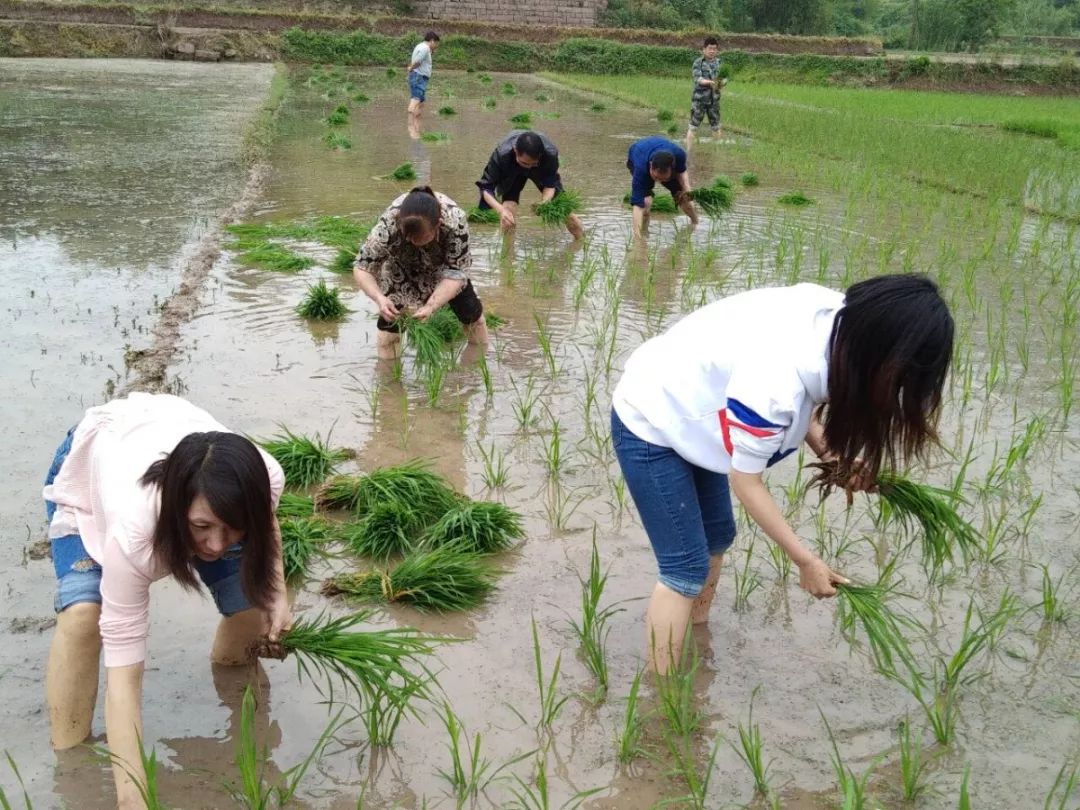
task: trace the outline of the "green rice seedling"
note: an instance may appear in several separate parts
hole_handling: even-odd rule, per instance
[[[751,570],[751,564],[755,542],[752,540],[745,551],[743,567],[734,569],[735,589],[735,597],[734,610],[739,611],[746,610],[749,606],[749,599],[753,592],[760,588],[762,584],[760,577],[756,571]]]
[[[339,274],[351,274],[356,260],[357,252],[355,249],[340,248],[337,252],[333,260],[328,267],[329,271]]]
[[[10,768],[15,776],[22,794],[25,810],[32,810],[32,803],[22,777],[14,760],[8,751],[5,749],[4,754]],[[0,810],[12,810],[13,806],[2,787],[0,787]]]
[[[518,810],[552,810],[555,806],[552,802],[547,776],[546,751],[539,754],[536,761],[536,773],[532,786],[515,774],[514,778],[518,787],[510,787],[517,801],[509,803],[508,807]],[[589,797],[604,789],[602,787],[577,792],[565,802],[558,806],[559,810],[575,810]]]
[[[352,553],[366,557],[370,557],[384,563],[393,556],[406,554],[412,549],[423,528],[424,522],[422,514],[406,501],[387,501],[374,504],[360,520],[345,524],[339,529],[338,537]]]
[[[674,113],[669,109],[659,109],[656,114],[657,121],[661,123],[668,123],[674,121]]]
[[[916,661],[902,630],[903,626],[916,627],[914,620],[899,616],[887,607],[885,600],[891,593],[891,588],[881,583],[871,586],[862,586],[850,584],[837,584],[839,622],[843,631],[850,633],[858,621],[866,634],[874,661],[879,670],[887,674],[898,674],[897,665],[902,664],[905,670],[916,680],[921,679]]]
[[[492,82],[492,78],[489,74],[485,72],[486,73],[478,73],[477,78],[481,83],[488,84]]]
[[[906,717],[899,725],[899,738],[900,768],[903,797],[905,801],[914,802],[925,792],[928,786],[925,782],[926,764],[922,754],[922,731],[913,737],[912,734],[910,718]]]
[[[438,312],[426,321],[421,321],[406,315],[399,319],[407,348],[413,351],[416,364],[419,369],[425,371],[449,366],[453,358],[448,349],[443,320],[436,317]]]
[[[168,810],[168,806],[160,799],[157,775],[160,764],[156,756],[156,749],[152,748],[147,752],[140,735],[138,740],[141,773],[127,761],[121,758],[103,746],[92,746],[91,750],[122,769],[134,784],[145,810]],[[24,788],[24,801],[28,810],[31,806]],[[5,800],[0,806],[4,810],[9,810]],[[9,764],[14,768],[14,763],[8,755]],[[19,776],[20,786],[22,781]]]
[[[429,143],[441,143],[449,141],[450,137],[447,133],[441,132],[424,132],[421,136],[421,141]]]
[[[607,105],[600,102],[596,102],[589,107],[589,111],[596,113],[601,113],[607,111]]]
[[[738,732],[740,740],[740,746],[729,743],[736,753],[749,768],[754,779],[756,792],[762,796],[768,796],[771,789],[769,783],[769,772],[772,762],[764,762],[763,743],[759,726],[753,723],[753,703],[760,688],[760,684],[753,690],[751,698],[747,725],[738,724]]]
[[[880,759],[875,759],[861,776],[857,775],[850,767],[846,766],[841,756],[835,737],[827,720],[819,707],[819,712],[826,727],[832,748],[831,760],[837,777],[843,810],[870,810],[867,789],[869,780]]]
[[[389,179],[399,181],[411,181],[416,179],[417,175],[414,167],[411,162],[406,162],[396,167],[392,172],[385,176],[385,179]]]
[[[798,191],[794,191],[783,195],[778,198],[778,202],[783,205],[799,207],[815,204],[815,200]]]
[[[287,581],[292,581],[303,578],[307,575],[313,558],[321,554],[324,547],[335,536],[332,527],[326,520],[315,517],[289,517],[279,521],[282,546],[282,553],[284,574]]]
[[[255,728],[256,699],[252,687],[247,685],[242,699],[240,725],[234,760],[240,779],[239,787],[228,787],[233,799],[247,810],[269,810],[273,807],[283,807],[292,800],[304,775],[320,757],[333,736],[343,724],[340,711],[330,722],[307,757],[296,765],[281,774],[282,784],[268,784],[266,771],[271,758],[265,746],[260,750],[256,739]]]
[[[1002,605],[1002,609],[987,617],[980,616],[980,621],[977,627],[973,626],[974,602],[970,601],[966,611],[960,643],[951,657],[942,660],[941,676],[944,688],[950,690],[969,684],[982,677],[986,673],[978,673],[971,675],[964,674],[981,651],[989,647],[992,640],[1015,613],[1012,603],[1008,601]]]
[[[971,810],[971,802],[969,792],[970,765],[966,765],[964,770],[960,787],[960,792],[958,802],[958,810]]]
[[[578,639],[580,652],[584,662],[597,681],[596,703],[602,700],[607,693],[609,682],[606,654],[606,644],[611,628],[606,626],[611,617],[622,610],[615,605],[610,605],[601,610],[599,605],[608,577],[607,571],[602,573],[596,539],[596,528],[594,524],[589,576],[585,578],[580,576],[582,617],[580,622],[572,620],[571,625]]]
[[[482,556],[451,546],[415,551],[406,556],[397,566],[389,570],[381,569],[355,574],[344,574],[331,578],[324,583],[323,592],[326,596],[342,595],[368,602],[408,604],[422,611],[445,612],[468,610],[482,603],[495,588],[495,579],[498,573]]]
[[[312,517],[315,513],[315,502],[314,497],[291,492],[283,492],[280,498],[276,514],[279,519],[294,517]]]
[[[670,194],[666,193],[658,193],[653,196],[653,200],[650,209],[650,213],[659,214],[675,214],[679,212],[679,208]],[[630,205],[630,194],[625,194],[623,200],[624,205]]]
[[[1064,573],[1055,584],[1050,574],[1049,567],[1043,563],[1040,567],[1042,573],[1041,580],[1041,598],[1039,603],[1045,624],[1051,624],[1065,621],[1067,617],[1067,612],[1061,601],[1060,595],[1065,577]]]
[[[532,120],[532,116],[530,112],[521,112],[510,117],[509,121],[516,127],[527,127],[531,126]]]
[[[478,206],[473,206],[468,211],[467,218],[470,223],[489,224],[498,224],[500,221],[500,215],[496,210],[489,208],[481,208]]]
[[[1065,762],[1059,771],[1044,803],[1044,810],[1066,810],[1070,798],[1080,781],[1080,764],[1074,763],[1069,771],[1069,763]]]
[[[497,778],[503,770],[535,754],[534,749],[505,762],[493,770],[491,760],[483,757],[481,752],[482,738],[478,731],[471,742],[460,720],[445,701],[440,715],[449,737],[447,748],[451,762],[449,770],[438,771],[450,784],[459,807],[469,800],[474,798]]]
[[[753,172],[747,172],[742,174],[740,180],[743,186],[748,187],[755,187],[759,185],[759,179],[757,174]]]
[[[503,95],[510,96],[516,96],[518,91],[512,82],[505,82],[502,88]]]
[[[450,343],[464,339],[464,332],[460,322],[449,307],[442,307],[423,323],[436,333],[444,343]]]
[[[582,200],[579,193],[569,190],[564,190],[548,201],[537,205],[536,212],[545,225],[564,225],[567,219],[582,208]]]
[[[717,216],[721,213],[730,209],[733,205],[735,193],[730,179],[722,175],[716,177],[711,185],[691,190],[691,199],[699,205],[709,216]]]
[[[420,512],[425,523],[436,520],[459,502],[459,497],[440,476],[430,470],[430,462],[418,458],[404,464],[376,469],[362,476],[340,476],[332,480],[322,489],[317,497],[317,502],[328,507],[349,509],[359,516],[363,516],[377,504],[389,502],[408,503]]]
[[[535,97],[536,102],[545,103],[550,101],[550,97],[544,93],[538,93]]]
[[[362,92],[358,92],[352,96],[352,100],[357,103],[367,103],[371,100],[367,95]]]
[[[644,669],[640,669],[636,674],[631,684],[623,717],[623,721],[618,740],[617,758],[620,763],[627,764],[646,752],[641,748],[641,741],[644,733],[646,717],[641,714],[639,703],[639,691]]]
[[[694,692],[694,682],[700,663],[696,645],[689,631],[685,638],[678,662],[672,662],[666,675],[657,675],[656,680],[657,693],[660,699],[660,710],[666,721],[668,729],[677,737],[688,738],[699,728],[704,716],[697,704]]]
[[[342,320],[350,311],[340,299],[340,288],[329,288],[323,279],[315,285],[309,286],[307,294],[304,299],[296,308],[297,313],[308,320],[327,321],[332,322]]]
[[[497,101],[495,97],[491,96],[486,96],[482,101],[482,107],[485,109],[495,109],[497,106]]]
[[[424,635],[411,627],[364,631],[353,629],[372,618],[373,611],[360,611],[343,617],[331,618],[321,614],[312,619],[299,618],[279,642],[260,641],[255,650],[260,657],[270,657],[282,660],[291,653],[296,659],[298,675],[311,681],[319,691],[333,701],[335,685],[341,686],[365,702],[399,690],[426,700],[429,677],[425,661],[445,639]],[[422,674],[414,673],[410,667],[417,667]]]
[[[314,260],[295,253],[279,245],[270,243],[265,243],[241,252],[237,257],[237,262],[243,265],[256,267],[274,272],[295,273],[308,268],[315,264]]]
[[[678,134],[680,130],[679,126],[673,123],[665,129],[666,134],[670,136],[674,136]]]
[[[282,466],[287,484],[291,487],[304,488],[320,483],[334,473],[338,464],[353,456],[350,451],[340,448],[333,448],[317,434],[313,438],[292,433],[289,429],[282,426],[282,432],[270,438],[257,442]]]
[[[536,406],[539,401],[539,393],[535,391],[535,381],[531,373],[523,393],[519,388],[515,380],[511,376],[511,384],[515,391],[515,401],[511,404],[520,430],[526,430],[536,423]]]
[[[500,503],[490,502],[465,501],[448,511],[424,533],[423,544],[429,548],[450,546],[480,554],[488,554],[506,550],[524,536],[522,516]]]
[[[1046,139],[1055,140],[1060,138],[1060,128],[1057,122],[1050,120],[1026,119],[1011,119],[1000,123],[1000,128],[1007,132],[1023,134]]]
[[[544,459],[549,477],[554,480],[558,479],[562,471],[565,461],[562,449],[562,434],[561,427],[558,421],[552,418],[552,428],[551,433],[544,445]]]
[[[332,216],[320,216],[316,218],[300,221],[238,223],[227,226],[226,230],[238,239],[228,247],[246,248],[256,246],[270,239],[289,239],[311,241],[317,241],[331,247],[355,250],[357,245],[369,234],[372,223],[361,223],[346,217]]]
[[[493,441],[489,448],[485,448],[482,444],[477,444],[483,466],[483,478],[486,488],[495,489],[506,487],[509,475],[505,454],[498,450]]]
[[[426,679],[420,679],[404,688],[395,688],[370,700],[361,713],[369,742],[372,746],[386,748],[392,745],[395,734],[406,714],[411,713],[418,716],[412,702],[422,688],[426,694],[433,676],[428,675]]]
[[[325,134],[322,139],[323,143],[329,148],[336,151],[348,150],[352,148],[352,142],[346,137],[339,133],[334,131],[330,131]]]
[[[453,116],[457,114],[457,112],[455,108],[449,105],[445,105],[441,107],[437,111],[440,116]]]
[[[695,810],[705,810],[710,806],[707,802],[708,789],[715,770],[716,761],[723,738],[719,736],[712,746],[708,757],[705,761],[703,771],[699,773],[696,753],[689,741],[677,741],[669,740],[669,746],[675,761],[675,769],[671,775],[681,775],[686,784],[689,792],[684,796],[664,799],[656,804],[657,808],[672,805],[679,807],[689,807]]]
[[[393,67],[387,67],[385,71],[386,78],[394,78],[397,74],[397,70]]]
[[[531,622],[535,668],[539,699],[539,719],[537,723],[537,728],[542,731],[550,731],[554,723],[570,696],[566,695],[560,698],[556,695],[561,665],[561,652],[557,655],[549,678],[545,678],[542,654],[536,621],[534,617]],[[525,723],[529,722],[511,705],[511,710]]]
[[[349,121],[349,110],[347,106],[343,104],[339,104],[325,119],[325,123],[329,126],[334,127],[338,127],[347,125]]]
[[[914,680],[909,683],[903,683],[911,692],[922,708],[937,743],[944,746],[950,745],[955,735],[959,707],[956,691],[947,688],[943,682],[936,683],[929,697],[924,696],[921,685]]]

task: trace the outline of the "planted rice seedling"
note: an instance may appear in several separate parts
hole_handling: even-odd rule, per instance
[[[330,131],[325,134],[322,139],[323,143],[329,148],[336,151],[348,150],[352,148],[352,142],[346,136],[334,131]]]
[[[20,772],[14,760],[9,752],[5,749],[4,754],[10,768],[15,776],[22,794],[25,810],[32,810],[32,803]],[[3,810],[13,810],[13,806],[10,802],[4,789],[0,786],[0,807]]]
[[[645,718],[640,711],[639,700],[639,691],[644,669],[640,669],[637,673],[631,684],[623,717],[623,722],[618,740],[617,760],[625,765],[645,753],[641,746],[641,742],[645,725]]]
[[[498,212],[490,208],[482,208],[478,206],[473,206],[468,211],[467,218],[470,223],[489,224],[498,224],[500,221],[500,216]]]
[[[395,500],[375,503],[360,520],[343,525],[339,530],[338,536],[351,552],[360,556],[370,557],[384,563],[393,556],[406,554],[412,549],[424,526],[423,515],[408,502]]]
[[[294,517],[312,517],[315,513],[314,497],[291,492],[283,492],[280,498],[276,512],[279,519]]]
[[[881,584],[870,586],[861,586],[850,584],[837,584],[839,622],[843,631],[850,632],[858,621],[866,634],[876,666],[885,674],[898,674],[897,664],[902,664],[905,670],[917,681],[922,680],[916,661],[901,628],[915,626],[914,620],[896,615],[885,604],[886,597],[890,595],[891,589]]]
[[[486,73],[478,73],[477,78],[481,83],[488,84],[492,82],[492,78],[489,74],[485,72]]]
[[[755,187],[759,185],[759,179],[757,174],[753,172],[746,172],[741,175],[740,182],[746,187]]]
[[[495,109],[497,105],[497,101],[495,97],[491,96],[486,96],[482,101],[482,107],[486,109]]]
[[[324,547],[334,536],[333,527],[325,520],[315,517],[288,517],[279,521],[282,546],[282,557],[284,573],[287,582],[306,577],[312,560],[321,553]]]
[[[609,575],[601,570],[598,549],[596,541],[596,529],[594,525],[589,575],[587,579],[580,576],[582,617],[580,622],[572,620],[571,624],[578,639],[582,659],[597,680],[596,701],[602,700],[607,692],[609,683],[606,653],[607,639],[611,629],[606,626],[611,617],[622,610],[615,605],[610,605],[601,610],[599,604]]]
[[[1080,781],[1080,764],[1074,763],[1071,767],[1067,761],[1059,771],[1044,803],[1044,810],[1066,810],[1069,800]]]
[[[842,758],[834,735],[825,716],[821,713],[822,720],[825,724],[832,748],[831,760],[837,777],[843,810],[871,810],[868,800],[868,782],[880,759],[875,759],[861,776],[856,774],[850,767],[846,766]]]
[[[482,444],[477,444],[484,468],[483,475],[485,486],[492,489],[504,488],[508,482],[509,474],[505,454],[498,450],[493,442],[489,448],[485,448]]]
[[[970,765],[966,765],[962,777],[958,802],[958,810],[971,810],[971,803],[969,791]]]
[[[304,488],[320,483],[335,472],[337,464],[351,457],[352,453],[345,449],[332,447],[317,434],[312,438],[307,436],[294,434],[287,428],[282,427],[282,432],[271,438],[257,442],[281,465],[285,475],[287,486]]]
[[[734,200],[735,193],[730,179],[722,175],[716,177],[711,185],[691,190],[691,199],[699,205],[709,216],[716,216],[732,207]]]
[[[389,179],[399,181],[408,181],[415,180],[417,176],[414,166],[411,162],[406,162],[396,167],[392,172],[385,176],[385,179]]]
[[[447,133],[441,132],[436,132],[424,132],[421,136],[421,141],[429,143],[441,143],[449,141],[450,137]]]
[[[237,262],[243,265],[256,267],[274,272],[295,273],[308,268],[315,264],[314,260],[291,251],[279,245],[270,243],[265,243],[243,251],[237,257]]]
[[[800,207],[814,204],[815,200],[798,191],[794,191],[783,195],[777,199],[779,204]]]
[[[297,313],[306,319],[321,321],[341,321],[350,311],[340,299],[340,288],[329,288],[323,279],[316,284],[308,287],[308,292],[304,299],[296,308]]]
[[[482,603],[495,588],[495,579],[498,573],[484,557],[450,546],[415,551],[406,556],[397,566],[389,570],[381,569],[360,573],[338,575],[325,581],[322,591],[325,596],[341,595],[367,602],[408,604],[422,611],[447,612],[471,609]]]
[[[669,748],[675,760],[675,768],[670,775],[677,775],[682,777],[688,788],[688,795],[665,799],[656,804],[656,808],[672,805],[679,807],[688,807],[694,810],[705,810],[710,806],[707,802],[708,788],[715,770],[716,761],[723,738],[719,736],[715,741],[700,773],[698,769],[698,758],[689,740],[668,740]]]
[[[517,90],[513,83],[509,82],[505,82],[502,88],[503,95],[510,96],[517,96]]]
[[[510,117],[509,121],[516,127],[529,127],[532,122],[532,116],[530,112],[520,112]]]
[[[152,748],[147,752],[140,734],[138,740],[139,754],[142,774],[130,763],[114,754],[105,746],[93,746],[92,750],[123,770],[134,784],[145,810],[169,810],[168,806],[160,799],[157,776],[160,764],[156,756],[156,749]],[[21,786],[22,780],[12,760],[8,754],[9,765],[14,769]],[[24,789],[24,800],[27,810],[31,808],[30,800]],[[0,806],[5,810],[10,810],[5,800]],[[0,790],[0,799],[3,799],[3,794]]]
[[[449,105],[445,105],[441,107],[437,111],[440,116],[452,116],[458,114],[455,108]]]
[[[677,737],[688,738],[698,729],[705,716],[698,706],[694,691],[694,682],[700,663],[697,647],[692,635],[687,632],[678,662],[672,661],[665,676],[657,674],[656,687],[660,702],[660,710],[667,723],[668,730]],[[655,649],[655,638],[653,644]]]
[[[764,762],[763,743],[758,725],[753,723],[753,703],[760,688],[760,684],[752,691],[747,726],[738,723],[738,732],[740,740],[740,746],[729,743],[735,752],[749,768],[754,779],[756,792],[762,796],[768,796],[770,792],[769,777],[768,773],[772,763]]]
[[[536,213],[546,225],[564,225],[569,217],[581,209],[583,203],[579,193],[568,190],[564,190],[549,201],[537,205]]]
[[[258,656],[283,660],[290,654],[296,656],[298,675],[310,680],[320,692],[333,701],[335,685],[342,686],[365,702],[400,691],[426,700],[429,676],[425,661],[445,639],[424,635],[411,627],[364,631],[353,629],[372,618],[372,611],[361,611],[334,619],[321,614],[312,619],[299,618],[279,642],[260,641],[254,650]],[[420,670],[420,674],[413,672],[411,666]]]
[[[905,801],[912,802],[916,800],[927,790],[928,786],[925,781],[926,763],[923,757],[922,746],[922,731],[913,737],[910,718],[906,717],[899,725],[899,738],[900,768],[902,787],[902,794]]]
[[[448,703],[444,703],[440,715],[449,737],[447,748],[451,761],[449,770],[438,771],[450,784],[459,807],[468,800],[474,798],[482,791],[507,768],[534,754],[534,750],[510,759],[492,771],[492,761],[482,756],[481,750],[482,738],[478,731],[471,742],[461,722]]]
[[[386,748],[391,746],[396,732],[407,712],[418,716],[413,704],[414,697],[425,697],[433,677],[420,678],[414,683],[377,696],[370,700],[362,713],[363,721],[370,745],[377,747]]]
[[[524,536],[522,516],[501,503],[489,502],[465,501],[446,512],[440,519],[425,532],[423,542],[426,547],[433,548],[448,546],[480,554],[488,554],[506,550]]]
[[[537,725],[538,729],[549,731],[570,696],[566,695],[560,698],[556,696],[561,664],[561,651],[557,656],[550,677],[545,679],[542,655],[535,616],[531,621],[531,628],[533,643],[534,660],[539,699],[539,719]],[[510,707],[524,723],[528,723],[525,719],[515,708]]]
[[[371,100],[367,95],[361,92],[357,92],[352,96],[352,100],[357,103],[367,103]]]
[[[516,800],[508,805],[516,810],[551,810],[554,806],[551,799],[546,767],[546,751],[537,755],[536,766],[536,774],[531,785],[515,774],[514,776],[517,786],[511,788]],[[575,810],[589,797],[603,789],[601,787],[577,792],[562,804],[558,806],[559,810]]]
[[[325,120],[326,124],[331,127],[338,127],[347,125],[349,121],[349,110],[346,105],[340,104],[329,114]]]

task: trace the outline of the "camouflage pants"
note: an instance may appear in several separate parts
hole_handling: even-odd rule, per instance
[[[720,99],[719,94],[710,94],[706,96],[693,96],[692,101],[690,119],[690,127],[695,128],[699,126],[707,114],[711,128],[715,131],[720,128]]]

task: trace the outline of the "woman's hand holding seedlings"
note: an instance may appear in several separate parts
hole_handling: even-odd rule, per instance
[[[835,596],[836,592],[835,584],[847,584],[849,580],[831,569],[824,561],[817,557],[812,558],[798,565],[800,573],[799,586],[818,599]]]
[[[398,317],[399,313],[398,309],[388,297],[382,294],[376,299],[376,303],[383,318],[388,321],[393,321]]]
[[[267,638],[271,641],[278,641],[280,637],[291,629],[293,618],[287,592],[283,589],[276,593],[264,614],[264,621]]]

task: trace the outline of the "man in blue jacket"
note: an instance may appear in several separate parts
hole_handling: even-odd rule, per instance
[[[630,198],[633,214],[633,232],[635,238],[643,238],[648,225],[649,212],[652,204],[654,186],[658,182],[670,191],[675,201],[695,226],[699,220],[690,197],[690,183],[687,170],[687,155],[683,149],[670,140],[657,136],[651,136],[638,141],[629,148],[627,166],[632,176],[632,185]]]

